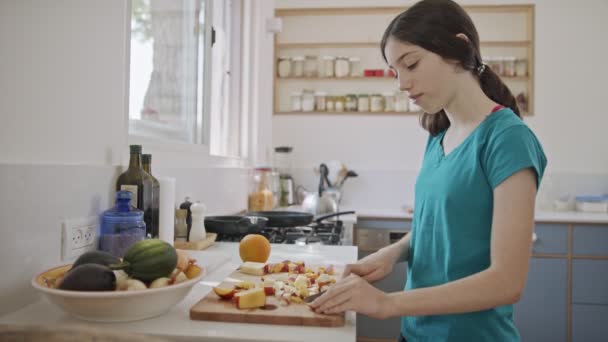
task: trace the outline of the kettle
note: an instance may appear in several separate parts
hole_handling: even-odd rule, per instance
[[[302,200],[302,209],[306,212],[308,212],[316,216],[319,215],[338,213],[338,206],[341,195],[339,189],[328,187],[326,188],[324,184],[326,181],[329,187],[330,184],[327,178],[328,172],[327,166],[324,164],[320,164],[320,179],[318,192],[309,192],[301,186],[298,187],[298,192]]]

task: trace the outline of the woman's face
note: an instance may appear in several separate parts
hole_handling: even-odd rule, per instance
[[[454,65],[446,62],[438,55],[415,45],[397,40],[393,38],[389,38],[385,47],[385,56],[390,67],[396,71],[400,91],[407,91],[410,98],[427,113],[431,114],[436,113],[445,108],[453,97],[455,92],[456,69]]]

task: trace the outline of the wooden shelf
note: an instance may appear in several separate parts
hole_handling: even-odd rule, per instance
[[[390,6],[384,7],[352,7],[348,8],[344,7],[332,8],[333,7],[313,8],[282,8],[275,11],[276,15],[281,17],[296,16],[300,17],[305,16],[333,16],[356,15],[380,15],[384,14],[389,15],[396,15],[404,11],[409,7],[405,6],[400,6],[396,7]],[[491,13],[520,12],[528,10],[531,5],[463,5],[462,7],[468,12],[486,13],[490,12]]]
[[[338,112],[316,112],[275,112],[274,115],[337,115],[341,116],[346,115],[418,115],[422,112],[354,112],[350,111]]]
[[[385,81],[388,80],[395,81],[395,77],[389,77],[385,76],[381,77],[376,77],[277,77],[276,80],[293,81],[303,80],[310,81],[346,81],[361,80],[370,81],[381,80]],[[501,76],[502,79],[507,80],[516,80],[525,81],[529,80],[529,76],[515,76],[511,77],[507,76]]]
[[[309,42],[303,42],[301,43],[277,43],[277,47],[280,49],[301,49],[330,48],[380,48],[380,42]],[[532,41],[526,40],[522,41],[484,41],[480,42],[482,47],[529,47]]]

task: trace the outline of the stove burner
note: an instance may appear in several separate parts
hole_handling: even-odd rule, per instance
[[[335,221],[325,221],[318,223],[313,223],[309,226],[295,227],[266,227],[259,233],[267,238],[271,243],[308,245],[318,244],[331,245],[340,245],[343,228],[343,222],[339,220]],[[222,241],[239,242],[245,235],[236,235],[218,234],[217,241]]]

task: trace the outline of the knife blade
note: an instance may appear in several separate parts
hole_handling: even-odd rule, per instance
[[[316,294],[309,296],[303,299],[305,303],[310,303],[314,301],[314,300],[322,295],[327,291],[325,290]]]

